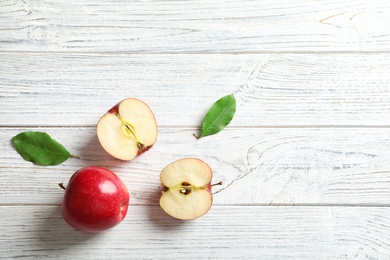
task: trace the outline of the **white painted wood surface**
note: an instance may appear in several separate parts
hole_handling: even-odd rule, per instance
[[[390,259],[390,2],[385,0],[305,1],[270,0],[262,1],[100,1],[2,0],[0,7],[0,259],[45,259]],[[56,183],[66,182],[77,169],[89,165],[104,166],[116,172],[131,190],[131,204],[127,218],[116,228],[96,236],[75,231],[63,221],[59,209],[63,193]],[[223,180],[224,185],[215,188],[214,204],[208,215],[191,222],[177,221],[166,215],[158,206],[159,171],[169,163],[183,157],[199,157],[212,165],[215,181]],[[95,132],[96,122],[107,109],[125,97],[137,97],[148,103],[155,113],[159,126],[159,140],[149,152],[130,162],[118,161],[107,155],[98,144]],[[27,130],[47,132],[82,159],[71,159],[58,166],[42,167],[23,161],[9,142],[15,134]],[[215,100],[231,92],[236,95],[238,104],[236,116],[229,127],[217,135],[198,140],[191,135],[197,132],[204,115]]]

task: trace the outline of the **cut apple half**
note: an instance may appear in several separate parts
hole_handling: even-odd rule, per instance
[[[199,159],[193,158],[185,158],[176,161],[170,164],[163,169],[160,175],[160,180],[162,185],[160,203],[161,208],[168,214],[175,218],[183,220],[191,220],[202,216],[208,212],[212,205],[213,200],[211,191],[211,187],[215,185],[220,185],[221,183],[211,185],[212,175],[212,171],[208,164]]]
[[[156,141],[158,132],[156,120],[154,115],[149,106],[139,99],[133,98],[129,98],[122,101],[112,108],[104,115],[102,116],[97,125],[97,135],[100,143],[105,150],[114,157],[123,160],[130,160],[138,156],[151,148]]]

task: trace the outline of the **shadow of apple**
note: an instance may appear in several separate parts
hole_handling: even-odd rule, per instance
[[[72,227],[66,223],[62,216],[61,211],[61,205],[57,205],[53,206],[45,206],[43,211],[38,211],[34,213],[34,218],[38,218],[35,230],[36,235],[39,240],[41,249],[50,252],[56,252],[56,254],[74,247],[78,247],[82,245],[84,241],[95,239],[101,234],[92,234],[86,233],[76,230]]]
[[[159,229],[167,229],[171,230],[176,229],[181,229],[184,225],[188,224],[188,221],[179,220],[172,217],[162,210],[162,209],[159,205],[159,199],[161,195],[161,191],[158,187],[154,192],[149,193],[149,201],[154,202],[150,204],[149,204],[147,208],[147,211],[149,219],[154,226]]]
[[[127,161],[116,159],[105,151],[101,146],[97,137],[95,133],[94,135],[89,135],[87,141],[86,139],[84,144],[82,150],[79,151],[81,160],[84,165],[82,166],[89,166],[94,165],[109,168],[114,168],[123,165]]]

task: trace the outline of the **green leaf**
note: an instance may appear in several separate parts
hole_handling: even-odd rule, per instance
[[[225,128],[229,124],[233,118],[236,110],[236,100],[233,94],[225,96],[220,99],[213,104],[207,113],[203,121],[201,134],[199,138],[215,134],[219,132]]]
[[[35,163],[35,164],[48,166],[49,165],[56,165],[61,163],[68,159],[71,155],[62,145],[53,139],[47,134],[42,132],[35,132],[27,131],[29,132],[24,132],[17,135],[12,138],[13,143],[15,148],[22,157],[26,160]]]

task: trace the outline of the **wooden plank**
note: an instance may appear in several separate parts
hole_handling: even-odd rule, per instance
[[[186,157],[196,157],[208,162],[214,172],[213,182],[223,181],[224,185],[214,188],[214,192],[221,191],[214,196],[216,205],[374,205],[379,206],[390,205],[390,162],[388,158],[390,143],[390,128],[261,128],[227,129],[217,135],[197,140],[191,135],[196,129],[186,129],[166,128],[160,129],[158,141],[151,150],[132,161],[126,162],[113,159],[101,148],[96,136],[94,128],[32,128],[28,130],[45,131],[65,146],[71,153],[79,155],[82,159],[71,159],[58,166],[45,167],[35,166],[20,157],[10,143],[11,137],[26,129],[18,128],[3,128],[0,137],[2,152],[0,156],[0,205],[27,204],[58,204],[62,201],[63,190],[58,187],[59,182],[67,183],[71,175],[78,169],[84,166],[94,165],[106,167],[117,173],[131,190],[131,203],[138,205],[158,205],[160,183],[159,178],[160,171],[172,161]]]
[[[1,2],[0,27],[0,51],[24,51],[99,52],[168,53],[204,53],[227,52],[251,53],[256,52],[359,51],[390,51],[390,36],[389,27],[390,3],[385,0],[373,1],[369,0],[347,1],[322,1],[318,0],[302,1],[267,0],[262,2],[246,0],[222,1],[176,1],[132,2],[117,0],[97,2],[92,0],[59,2],[51,0],[33,1],[18,1],[6,0]]]
[[[390,2],[386,0],[322,1],[249,0],[215,1],[195,0],[137,1],[111,0],[107,1],[1,0],[0,8],[0,258],[43,259],[343,259],[390,259],[390,163],[389,159],[390,135],[390,30]],[[89,235],[74,230],[62,220],[60,209],[63,192],[57,184],[68,180],[75,170],[88,165],[108,167],[119,175],[131,191],[131,204],[127,218],[117,227],[100,235]],[[136,97],[146,101],[154,111],[160,127],[158,141],[149,152],[130,162],[115,160],[102,150],[96,137],[95,126],[101,115],[115,103],[127,97]],[[213,182],[223,181],[223,185],[214,188],[214,205],[205,217],[189,222],[177,221],[165,214],[157,204],[160,194],[159,172],[169,163],[182,157],[197,157],[209,163],[214,172]],[[23,160],[11,145],[10,138],[25,130],[46,131],[81,159],[70,159],[61,165],[48,167],[36,166]],[[234,92],[238,102],[237,114],[229,127],[217,135],[197,140],[193,137],[210,105],[219,98]]]
[[[75,231],[66,224],[62,218],[59,206],[0,206],[0,224],[2,228],[0,239],[0,254],[2,258],[30,259],[34,258],[57,259],[179,259],[185,258],[190,259],[252,259],[260,257],[264,259],[289,259],[293,258],[306,259],[386,259],[390,254],[390,208],[332,207],[234,207],[222,206],[214,207],[206,216],[191,222],[180,222],[169,217],[157,206],[131,206],[127,216],[121,224],[110,231],[97,235],[90,235]]]
[[[235,92],[238,104],[237,113],[230,126],[266,126],[371,125],[390,126],[390,91],[390,54],[340,54],[336,55],[320,54],[234,55],[120,55],[78,54],[32,54],[2,53],[0,59],[7,62],[0,63],[0,126],[94,126],[101,116],[116,103],[127,97],[137,97],[148,103],[156,115],[159,126],[175,126],[198,127],[211,104],[224,95]]]

